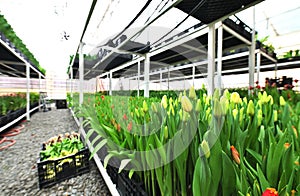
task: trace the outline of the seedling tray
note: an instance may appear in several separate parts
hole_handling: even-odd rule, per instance
[[[89,159],[90,153],[88,149],[89,148],[84,148],[75,154],[67,156],[54,160],[46,160],[42,161],[38,160],[37,162],[38,174],[39,187],[40,189],[48,187],[65,180],[77,176],[81,174],[88,173],[90,169],[89,168]]]

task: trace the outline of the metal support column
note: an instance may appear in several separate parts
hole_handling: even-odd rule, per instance
[[[26,80],[27,78],[26,82],[27,80],[26,85],[27,83],[26,88],[27,88],[26,93],[26,98],[27,102],[26,107],[26,117],[27,121],[30,121],[30,90],[29,92],[30,86],[30,67],[29,63],[26,62]]]
[[[257,79],[258,83],[260,80],[259,76],[260,72],[261,58],[261,54],[262,53],[258,52],[256,58],[256,67]]]
[[[218,37],[217,54],[217,58],[218,56],[217,63],[217,87],[221,93],[222,83],[222,63],[223,47],[223,28],[221,24],[218,28]]]
[[[207,89],[208,95],[212,95],[214,91],[214,84],[215,66],[215,25],[214,23],[209,25],[208,40],[208,52],[207,56],[208,62],[208,75],[207,77],[208,85]]]
[[[138,98],[140,94],[139,89],[140,91],[140,61],[138,61],[138,82],[137,86],[138,84],[137,93]]]
[[[144,97],[149,97],[149,80],[150,64],[150,58],[149,54],[146,54],[145,56],[144,71]]]
[[[192,83],[195,88],[195,66],[193,63],[192,72]]]
[[[110,71],[109,74],[109,94],[111,97],[112,93],[112,71]]]
[[[83,91],[84,75],[84,64],[83,47],[84,45],[81,41],[79,48],[79,106],[81,107],[83,103]],[[83,132],[83,124],[82,126],[83,118],[81,117],[79,118],[80,126],[80,131]]]
[[[40,95],[41,91],[41,75],[39,72],[39,103],[38,101],[39,107],[39,109],[40,111],[41,99]]]
[[[72,69],[73,64],[70,68],[70,73],[71,77],[70,82],[70,92],[71,98],[73,101],[73,67]]]
[[[249,86],[254,87],[254,80],[255,64],[255,48],[256,44],[255,39],[255,8],[253,5],[253,23],[252,34],[252,38],[251,47],[249,49]],[[249,88],[249,95],[251,94],[251,90]]]

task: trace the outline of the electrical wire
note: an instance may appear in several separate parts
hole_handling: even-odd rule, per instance
[[[163,0],[158,4],[158,6],[156,8],[148,18],[145,22],[144,25],[146,24],[158,9],[160,5],[165,1]],[[169,1],[170,0],[166,1],[162,8],[159,10],[159,12],[166,6]]]
[[[203,0],[199,2],[189,13],[184,19],[168,32],[165,34],[160,38],[150,45],[148,45],[142,48],[135,51],[134,52],[138,53],[138,52],[143,50],[147,48],[147,47],[151,47],[155,45],[160,41],[163,39],[177,28],[184,22],[194,13],[207,1],[205,0]],[[160,43],[162,43],[161,41]]]

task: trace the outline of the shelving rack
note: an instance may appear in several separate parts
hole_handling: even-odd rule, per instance
[[[25,117],[28,120],[30,120],[30,113],[39,108],[40,104],[34,108],[30,108],[30,79],[33,78],[39,79],[39,89],[41,86],[41,82],[42,78],[46,79],[43,73],[34,65],[30,63],[28,59],[16,48],[11,41],[7,39],[3,33],[0,33],[0,71],[1,75],[11,77],[26,78],[26,98],[27,102],[26,107],[26,112],[12,121],[1,127],[0,128],[0,132],[4,131],[11,126]]]
[[[200,1],[204,3],[198,5],[199,1],[193,0],[179,0],[177,1],[172,1],[151,21],[146,22],[132,37],[126,37],[118,44],[109,42],[102,48],[106,49],[105,53],[101,52],[96,53],[95,58],[89,59],[84,59],[83,51],[84,43],[81,41],[78,47],[79,59],[74,58],[69,68],[70,84],[74,84],[74,78],[79,84],[79,105],[83,103],[84,80],[90,80],[96,77],[96,82],[105,80],[109,87],[108,91],[112,95],[112,78],[136,79],[138,84],[138,90],[142,87],[145,97],[149,97],[149,86],[150,82],[158,83],[162,82],[162,78],[167,78],[163,80],[182,80],[186,78],[191,78],[192,80],[206,76],[208,83],[208,93],[212,94],[215,88],[221,88],[221,79],[222,75],[234,73],[249,73],[249,85],[254,86],[255,65],[258,73],[263,66],[277,66],[277,61],[273,54],[269,54],[261,48],[255,41],[255,30],[251,29],[237,18],[229,19],[227,18],[238,12],[261,2],[261,0],[227,1],[216,0]],[[134,43],[131,38],[142,32],[152,23],[167,12],[175,7],[192,16],[201,21],[197,25],[184,31],[169,39],[155,45],[148,44]],[[95,154],[94,159],[109,189],[113,195],[119,195],[118,191],[105,170],[97,153]],[[83,119],[77,119],[72,110],[74,117],[78,125],[83,136],[86,137],[86,132],[81,123]],[[95,6],[95,1],[93,1],[91,11],[88,17],[82,38],[84,34]],[[87,142],[91,152],[94,148],[90,141]],[[176,70],[180,70],[180,76],[176,75]],[[193,41],[202,44],[198,45],[194,45]],[[213,81],[216,79],[218,81],[215,86]],[[130,47],[131,43],[138,47]],[[195,13],[190,11],[195,9]],[[73,94],[71,86],[71,96]]]

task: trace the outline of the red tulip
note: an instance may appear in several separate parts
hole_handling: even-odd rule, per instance
[[[258,85],[259,82],[258,81],[254,82]]]
[[[132,129],[132,122],[130,122],[127,127],[128,131],[130,132]]]
[[[123,117],[124,120],[128,120],[128,116],[127,118],[126,114],[124,114]]]
[[[262,87],[259,85],[257,85],[256,88],[259,89]]]
[[[296,83],[300,80],[297,79],[295,79],[294,82]]]
[[[277,193],[276,189],[272,188],[268,188],[263,192],[262,196],[278,196],[278,191]]]
[[[240,157],[239,153],[233,145],[231,146],[230,147],[232,156],[234,161],[238,164],[240,164]]]
[[[101,95],[101,99],[104,101],[105,100],[105,96],[103,95]]]
[[[255,88],[253,86],[249,86],[249,90],[253,90]]]

